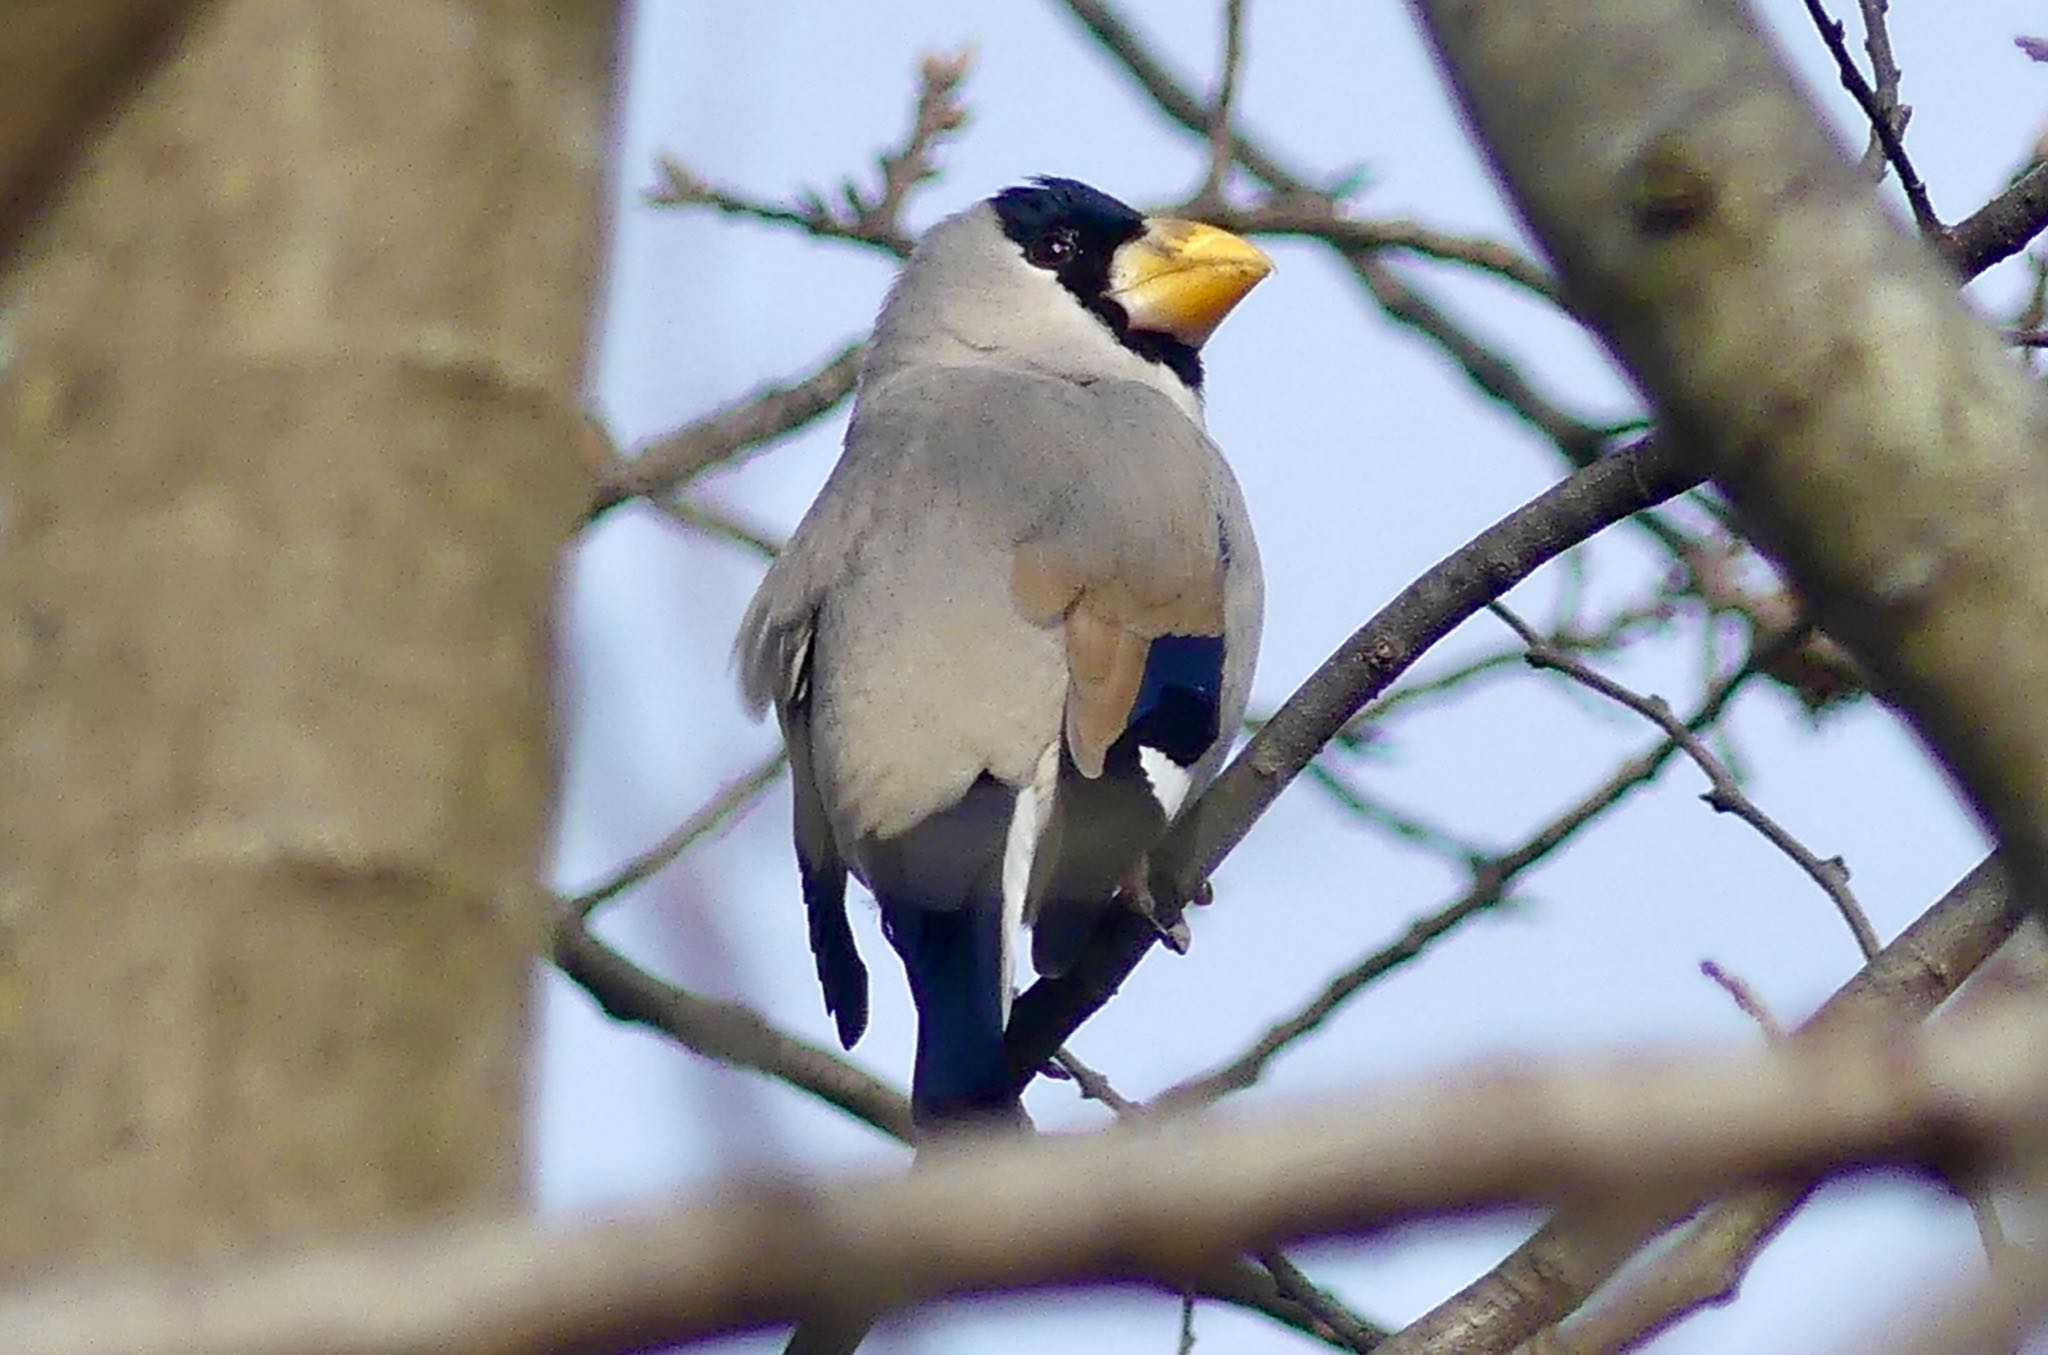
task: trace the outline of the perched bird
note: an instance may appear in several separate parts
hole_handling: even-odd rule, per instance
[[[1261,622],[1262,584],[1251,528],[1233,475],[1203,427],[1201,345],[1272,265],[1257,248],[1213,226],[1150,218],[1075,180],[1041,177],[938,222],[917,245],[884,303],[860,377],[843,456],[751,603],[736,642],[744,693],[755,714],[774,704],[790,751],[797,853],[818,975],[842,1041],[850,1047],[867,1025],[867,976],[846,919],[848,871],[871,888],[919,1014],[912,1100],[919,1123],[1021,1114],[1002,1046],[1012,987],[1011,938],[1031,924],[1035,968],[1055,974],[1071,964],[1103,906],[1137,883],[1168,822],[1220,765],[1247,699]]]

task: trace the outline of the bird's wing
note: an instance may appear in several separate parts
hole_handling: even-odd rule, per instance
[[[1143,713],[1143,695],[1167,676],[1160,669],[1214,660],[1219,672],[1203,679],[1211,706],[1218,700],[1222,669],[1249,658],[1231,633],[1232,568],[1249,548],[1250,534],[1233,480],[1205,433],[1169,404],[1138,387],[1110,387],[1099,392],[1104,442],[1086,494],[1068,498],[1017,547],[1012,560],[1012,593],[1020,614],[1039,624],[1062,626],[1069,678],[1064,727],[1070,755],[1085,776],[1099,776],[1108,750]],[[1205,646],[1155,648],[1165,636],[1228,642]]]

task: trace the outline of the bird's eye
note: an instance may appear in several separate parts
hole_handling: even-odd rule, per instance
[[[1071,230],[1059,229],[1047,233],[1032,242],[1027,251],[1027,258],[1033,265],[1043,268],[1058,268],[1072,259],[1078,250],[1077,239]]]

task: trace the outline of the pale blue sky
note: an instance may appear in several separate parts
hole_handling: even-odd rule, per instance
[[[917,201],[917,225],[1035,172],[1073,175],[1141,205],[1175,200],[1200,178],[1204,150],[1166,126],[1055,4],[920,1],[882,6],[644,0],[622,117],[613,284],[595,388],[599,410],[622,441],[649,437],[814,360],[867,326],[892,267],[886,258],[739,222],[642,206],[656,152],[672,153],[709,178],[767,197],[860,174],[905,125],[919,52],[974,42],[970,129],[944,150],[945,177]],[[1648,1041],[1751,1040],[1755,1032],[1696,970],[1709,957],[1746,978],[1787,1018],[1799,1017],[1855,968],[1855,949],[1823,896],[1748,830],[1699,804],[1700,777],[1681,764],[1526,882],[1527,908],[1475,923],[1355,1001],[1330,1028],[1285,1057],[1250,1099],[1295,1097],[1470,1060]],[[1274,705],[1354,627],[1424,567],[1558,476],[1549,447],[1478,399],[1435,350],[1387,325],[1313,248],[1276,242],[1279,269],[1210,344],[1210,425],[1243,480],[1267,566],[1270,611],[1256,700]],[[591,535],[572,560],[562,627],[569,771],[556,879],[585,884],[660,835],[773,742],[739,710],[725,656],[759,564],[629,508]],[[1312,790],[1296,788],[1227,864],[1185,959],[1157,953],[1076,1046],[1131,1095],[1143,1096],[1236,1050],[1335,971],[1455,893],[1455,871],[1358,827]],[[697,1187],[733,1169],[810,1171],[903,1161],[900,1148],[791,1092],[605,1023],[574,990],[551,978],[537,1122],[541,1194],[551,1208],[579,1212]],[[1295,161],[1326,173],[1367,166],[1363,210],[1508,237],[1514,227],[1470,149],[1401,5],[1254,0],[1241,108],[1249,125]],[[1868,706],[1812,726],[1787,700],[1759,693],[1732,720],[1757,799],[1824,854],[1842,853],[1880,933],[1891,936],[1976,859],[1978,839],[1905,734]],[[1775,1245],[1741,1301],[1667,1334],[1656,1351],[1839,1349],[1925,1285],[1970,1265],[1973,1235],[1961,1210],[1920,1186],[1864,1180],[1837,1188]],[[1521,676],[1409,725],[1359,781],[1493,846],[1513,843],[1650,740],[1647,729],[1551,682]],[[606,915],[604,933],[679,980],[750,1001],[810,1039],[832,1041],[811,973],[782,794]],[[1896,0],[1892,27],[1915,114],[1908,140],[1943,215],[1958,218],[2001,184],[2048,111],[2048,74],[2010,46],[2041,14],[2022,0]],[[915,1324],[926,1351],[1171,1350],[1178,1315],[1170,1299],[1130,1292],[951,1306]],[[1411,1318],[1498,1257],[1528,1220],[1496,1219],[1406,1228],[1363,1247],[1317,1249],[1311,1270],[1375,1320]],[[1579,335],[1488,280],[1418,265],[1415,274],[1575,411],[1606,416],[1631,408],[1626,386]],[[706,499],[786,531],[830,468],[842,424],[837,419],[702,484]],[[863,903],[856,926],[877,977],[875,1023],[855,1057],[899,1081],[909,1065],[910,1016],[895,964]],[[1133,2],[1128,8],[1179,69],[1206,86],[1219,48],[1214,5]],[[1797,0],[1770,0],[1765,12],[1846,128],[1856,125]],[[1636,597],[1656,579],[1656,560],[1626,531],[1594,550],[1597,597]],[[1204,1305],[1197,1328],[1206,1350],[1309,1350],[1263,1320]],[[1698,651],[1669,642],[1618,666],[1625,679],[1690,704]],[[1066,1085],[1040,1083],[1028,1104],[1047,1129],[1100,1122]],[[1423,666],[1501,643],[1499,626],[1482,618]],[[1540,614],[1558,588],[1553,570],[1514,599]],[[1978,291],[2004,299],[2021,284],[2010,268]],[[727,1343],[730,1351],[777,1349],[766,1336]]]

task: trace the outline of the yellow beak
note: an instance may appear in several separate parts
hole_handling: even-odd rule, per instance
[[[1198,349],[1239,301],[1274,268],[1271,261],[1260,249],[1234,234],[1196,221],[1150,218],[1145,235],[1120,247],[1112,258],[1108,293],[1126,309],[1132,330],[1162,332]]]

